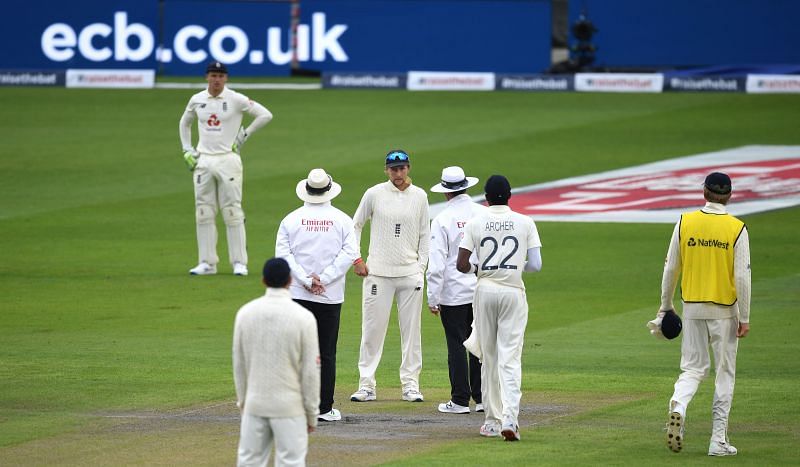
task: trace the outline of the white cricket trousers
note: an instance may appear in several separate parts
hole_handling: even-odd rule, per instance
[[[275,445],[275,466],[305,466],[308,447],[308,431],[306,417],[269,418],[243,413],[241,420],[241,429],[237,463],[237,467],[266,467],[269,460],[273,444]]]
[[[399,374],[403,392],[411,389],[419,390],[419,376],[422,366],[421,337],[421,319],[423,291],[423,277],[420,273],[411,276],[399,277],[388,277],[369,275],[363,280],[362,295],[362,335],[358,368],[360,374],[359,387],[375,390],[376,386],[375,374],[381,358],[393,301],[397,301],[398,317],[400,329],[402,355]]]
[[[727,442],[727,426],[734,390],[738,339],[736,335],[738,328],[738,320],[734,318],[728,319],[683,319],[681,354],[681,373],[674,386],[674,393],[670,401],[670,411],[677,407],[682,408],[684,413],[701,383],[710,373],[709,344],[714,354],[716,380],[712,406],[712,441]]]
[[[234,152],[222,155],[201,155],[193,175],[196,211],[196,224],[199,262],[205,262],[214,266],[219,262],[216,249],[217,240],[216,215],[221,209],[226,229],[230,264],[238,262],[246,265],[248,260],[246,246],[245,220],[242,204],[243,170],[241,157]]]
[[[496,426],[505,419],[517,424],[520,407],[521,393],[521,358],[525,333],[528,317],[528,306],[525,291],[518,288],[478,283],[473,304],[475,327],[482,351],[481,370],[482,400],[485,412],[485,423]]]

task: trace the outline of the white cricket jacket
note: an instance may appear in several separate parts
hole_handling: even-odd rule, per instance
[[[451,306],[462,305],[472,303],[477,279],[474,274],[463,274],[456,269],[459,246],[464,234],[464,229],[468,221],[486,210],[485,206],[473,202],[467,194],[461,194],[447,201],[445,209],[434,218],[431,224],[431,237],[429,262],[427,272],[427,290],[428,306],[435,306],[442,305]]]
[[[289,290],[294,299],[330,304],[342,303],[344,299],[346,273],[358,256],[352,220],[348,215],[333,206],[330,202],[320,203],[311,203],[305,202],[303,206],[288,214],[280,224],[276,241],[275,256],[286,259],[291,269],[293,281]],[[311,273],[316,273],[327,290],[323,295],[315,295],[303,286],[311,286]]]

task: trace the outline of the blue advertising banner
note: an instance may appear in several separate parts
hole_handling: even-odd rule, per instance
[[[403,72],[411,70],[450,71],[485,71],[515,73],[538,73],[550,66],[551,16],[550,0],[302,0],[296,31],[296,51],[292,49],[292,3],[275,1],[153,0],[82,0],[78,9],[73,3],[50,0],[30,0],[11,4],[13,21],[7,22],[4,33],[13,40],[0,50],[0,59],[7,68],[52,69],[80,68],[123,69],[154,69],[164,75],[202,75],[206,61],[217,60],[228,64],[233,75],[288,75],[296,52],[296,65],[303,69],[321,71],[346,71]]]
[[[598,30],[590,40],[596,47],[596,65],[602,67],[646,67],[701,66],[732,64],[746,64],[755,65],[800,63],[800,49],[797,45],[796,23],[800,15],[800,3],[796,0],[743,0],[729,1],[707,0],[673,0],[662,2],[634,0],[583,0],[569,2],[571,28],[583,12]],[[571,34],[569,43],[576,44],[576,38]]]

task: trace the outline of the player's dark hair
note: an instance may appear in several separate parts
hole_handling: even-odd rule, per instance
[[[289,283],[291,270],[286,260],[282,258],[272,258],[267,260],[263,268],[263,279],[268,288],[284,288]]]

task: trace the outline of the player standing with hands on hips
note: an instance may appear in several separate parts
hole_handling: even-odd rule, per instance
[[[713,172],[706,177],[704,183],[705,206],[700,210],[684,214],[674,228],[668,251],[662,278],[660,314],[668,310],[674,310],[673,299],[678,279],[681,278],[681,293],[683,304],[683,335],[681,349],[681,373],[674,386],[674,392],[669,403],[666,442],[671,451],[680,452],[683,446],[686,411],[702,380],[708,376],[710,368],[709,344],[714,354],[716,380],[712,408],[712,430],[708,456],[729,456],[737,454],[737,449],[728,442],[727,429],[734,388],[738,339],[748,336],[749,328],[751,285],[749,234],[743,222],[727,213],[726,206],[732,194],[731,178],[725,173]]]
[[[470,412],[469,403],[471,397],[476,403],[476,412],[483,411],[481,392],[481,367],[478,357],[466,351],[463,342],[471,335],[473,319],[473,299],[477,280],[475,275],[459,273],[456,269],[456,260],[465,227],[470,219],[485,211],[487,207],[476,203],[466,194],[466,190],[480,182],[476,177],[466,177],[462,167],[455,166],[442,169],[441,182],[431,188],[432,192],[443,193],[447,200],[446,207],[431,222],[431,240],[429,264],[427,272],[427,283],[428,307],[433,314],[440,316],[446,337],[451,398],[448,402],[439,404],[438,410],[443,413],[461,414]]]
[[[273,115],[265,107],[243,95],[227,88],[228,71],[224,64],[215,61],[207,65],[206,73],[207,89],[192,96],[180,120],[179,133],[184,153],[184,159],[193,174],[196,212],[196,229],[199,263],[188,272],[193,275],[216,275],[218,259],[216,248],[217,239],[216,218],[217,212],[221,209],[226,229],[230,261],[235,275],[246,276],[248,259],[246,248],[245,216],[242,206],[243,169],[240,154],[243,145],[248,137],[271,121]],[[196,150],[192,144],[192,123],[196,118],[199,138]],[[254,119],[246,129],[242,125],[244,112]]]
[[[427,192],[413,185],[409,177],[410,157],[404,150],[393,150],[388,153],[385,160],[385,171],[389,180],[369,188],[362,198],[353,219],[357,243],[360,247],[361,232],[367,221],[371,221],[369,254],[366,264],[359,257],[354,263],[354,272],[364,278],[362,290],[362,335],[359,360],[359,388],[351,397],[351,401],[363,402],[376,400],[376,383],[375,374],[381,358],[392,304],[396,299],[400,326],[402,359],[399,372],[402,388],[402,399],[411,402],[423,402],[423,395],[419,389],[419,376],[422,366],[421,339],[421,317],[425,268],[428,262],[429,246],[429,222]]]
[[[485,198],[489,205],[487,212],[471,219],[466,227],[457,260],[457,269],[464,273],[477,273],[478,280],[473,304],[475,316],[475,330],[482,352],[482,398],[485,411],[485,423],[480,429],[480,435],[490,437],[502,435],[506,441],[518,441],[520,437],[518,422],[521,394],[521,358],[528,315],[528,306],[522,272],[539,272],[542,266],[540,250],[541,243],[535,223],[530,217],[512,211],[508,205],[511,194],[510,182],[503,175],[492,175],[485,184]],[[470,264],[470,257],[475,252],[479,264]]]

